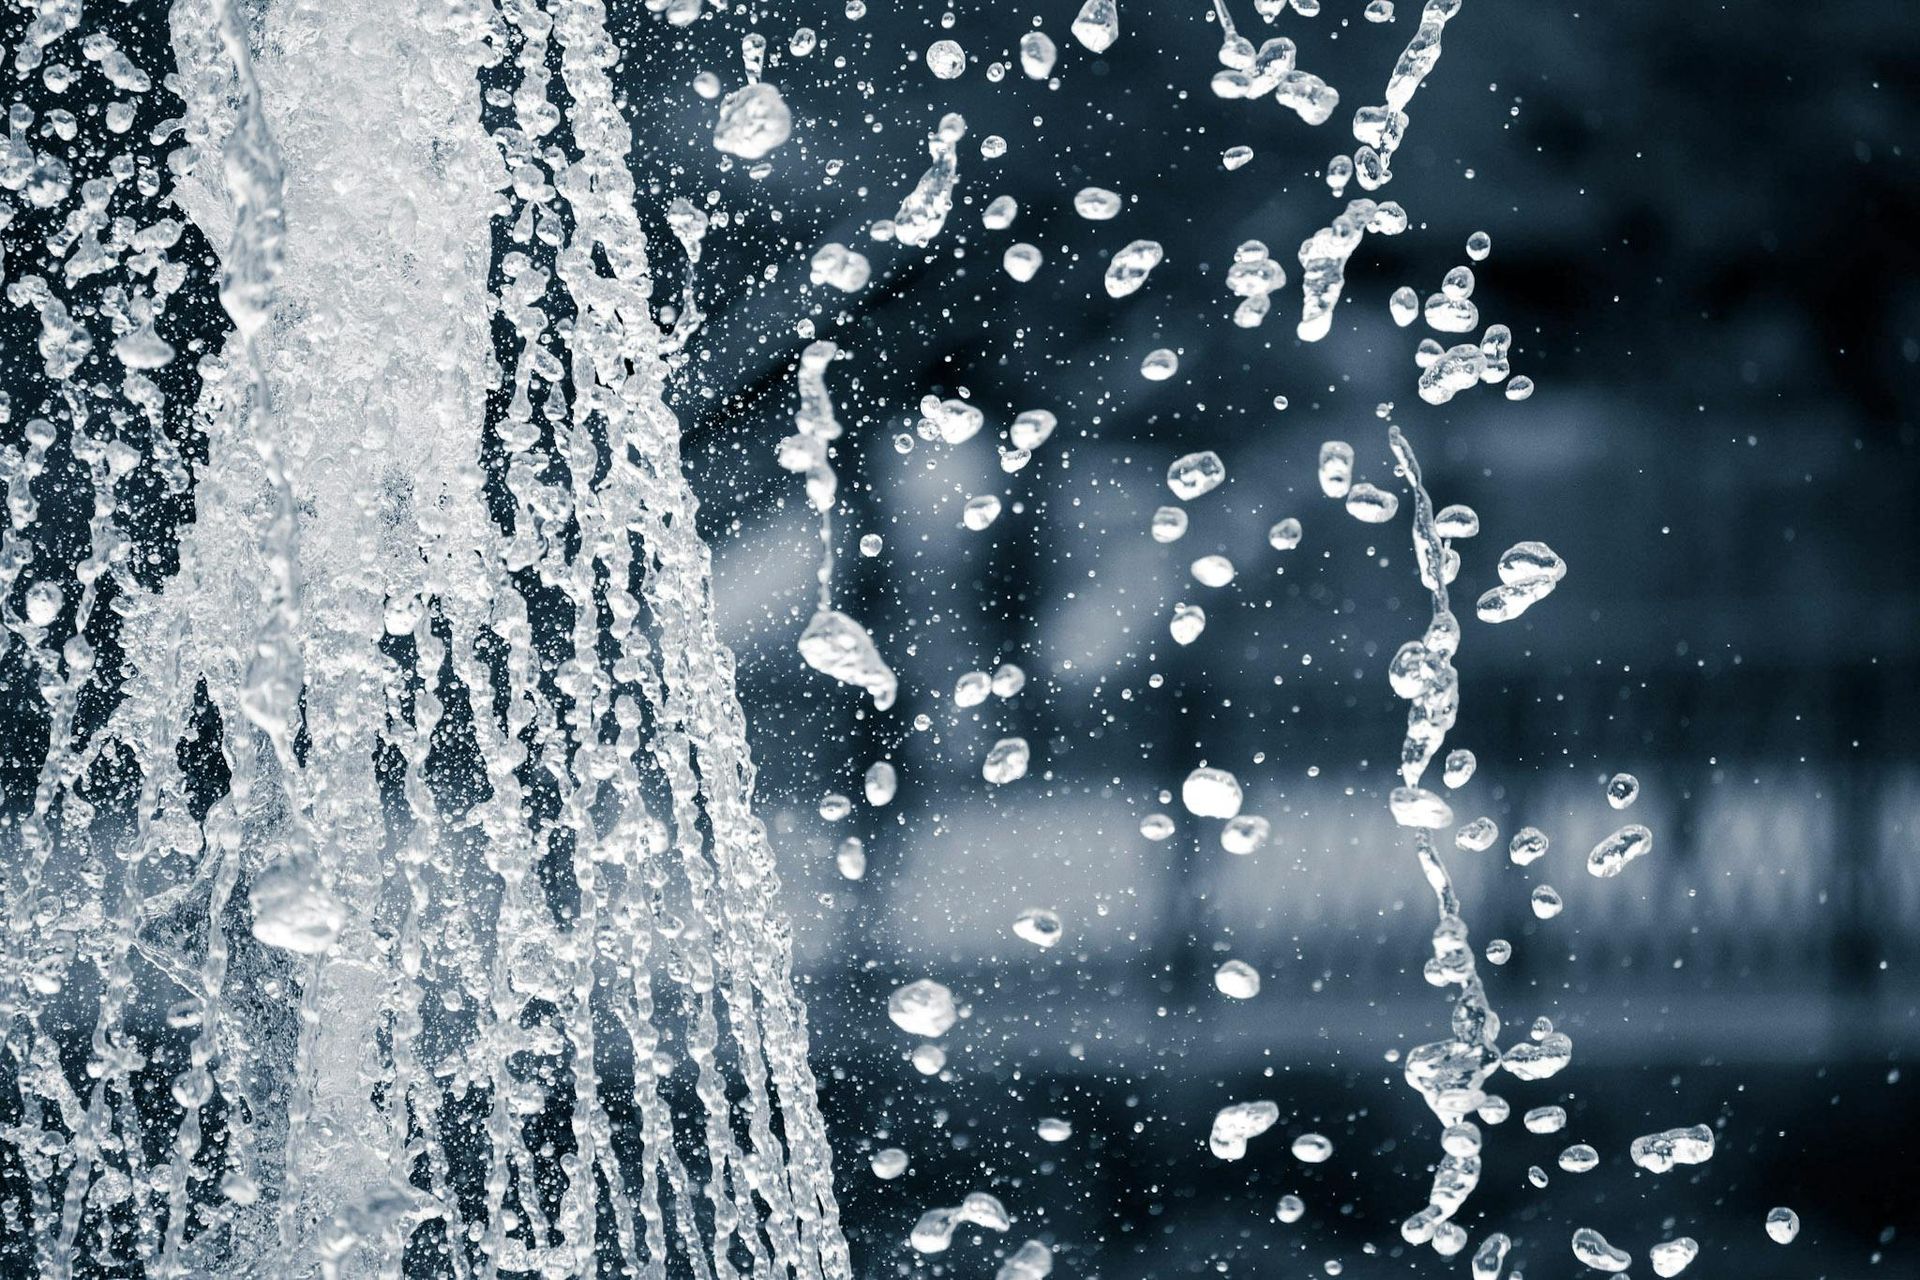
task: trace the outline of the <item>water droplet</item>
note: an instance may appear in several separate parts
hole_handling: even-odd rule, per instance
[[[963,511],[963,524],[967,529],[977,532],[983,531],[993,524],[1003,510],[1001,500],[995,495],[987,494],[973,497],[966,502]]]
[[[987,673],[979,671],[969,671],[957,679],[953,697],[955,705],[960,708],[968,708],[983,703],[991,693],[991,678]]]
[[[865,256],[838,243],[829,242],[815,252],[810,263],[810,283],[817,287],[824,284],[846,293],[856,292],[868,283],[871,273],[870,262]]]
[[[1351,486],[1345,501],[1346,510],[1351,516],[1365,523],[1380,524],[1391,520],[1398,511],[1398,497],[1369,483],[1362,482]]]
[[[1566,1148],[1560,1153],[1557,1163],[1562,1170],[1572,1173],[1582,1173],[1590,1171],[1599,1164],[1599,1155],[1594,1148],[1586,1144],[1575,1144]]]
[[[942,984],[931,979],[921,979],[901,986],[892,992],[888,1001],[888,1015],[897,1027],[911,1035],[925,1039],[937,1039],[952,1027],[958,1016],[951,991]]]
[[[25,612],[27,620],[34,627],[49,627],[57,618],[65,603],[64,591],[54,583],[43,580],[34,584],[27,592],[25,598]]]
[[[1622,810],[1632,805],[1638,796],[1640,787],[1638,779],[1630,773],[1621,772],[1613,775],[1606,785],[1606,795],[1609,805],[1616,810]]]
[[[1575,1257],[1590,1268],[1606,1272],[1622,1272],[1631,1264],[1631,1254],[1610,1245],[1601,1233],[1591,1228],[1580,1228],[1573,1233],[1571,1243]]]
[[[1243,800],[1242,787],[1233,774],[1223,769],[1208,767],[1200,767],[1191,771],[1182,784],[1182,802],[1189,811],[1199,817],[1228,819],[1238,816]]]
[[[1544,1135],[1559,1132],[1564,1128],[1568,1116],[1563,1107],[1552,1105],[1530,1109],[1523,1117],[1523,1125],[1529,1132]]]
[[[1509,857],[1514,864],[1524,866],[1536,861],[1548,851],[1549,839],[1545,833],[1534,827],[1526,826],[1517,831],[1509,842]]]
[[[1209,1135],[1209,1148],[1216,1157],[1230,1161],[1245,1157],[1248,1140],[1267,1132],[1279,1119],[1279,1108],[1275,1103],[1263,1100],[1231,1104],[1221,1109],[1214,1118]]]
[[[1133,241],[1114,254],[1104,275],[1104,287],[1109,296],[1116,299],[1130,296],[1142,287],[1150,274],[1163,260],[1164,251],[1159,242],[1141,239]]]
[[[1349,494],[1354,454],[1350,445],[1341,441],[1328,441],[1321,446],[1318,469],[1318,481],[1323,494],[1332,499],[1344,499]]]
[[[1217,488],[1226,479],[1226,468],[1217,454],[1209,450],[1186,455],[1176,460],[1168,469],[1167,482],[1169,489],[1182,501],[1191,501]]]
[[[1775,1242],[1782,1245],[1790,1243],[1797,1237],[1800,1229],[1800,1223],[1797,1213],[1789,1207],[1776,1207],[1769,1210],[1765,1220],[1766,1233]]]
[[[1630,1146],[1630,1157],[1635,1165],[1654,1174],[1666,1173],[1678,1164],[1693,1165],[1704,1163],[1711,1159],[1715,1151],[1714,1131],[1703,1123],[1641,1136],[1634,1139]]]
[[[1462,825],[1455,833],[1455,848],[1470,852],[1481,852],[1491,847],[1498,838],[1498,827],[1491,818],[1482,816]]]
[[[895,766],[885,761],[875,761],[867,770],[864,776],[864,793],[869,804],[875,807],[882,807],[891,803],[897,793],[898,777]]]
[[[744,86],[723,98],[714,130],[713,144],[719,151],[748,160],[759,160],[786,142],[791,134],[791,115],[777,88],[764,82],[756,82]]]
[[[867,867],[867,858],[863,842],[857,837],[850,837],[841,843],[837,852],[835,863],[838,873],[844,878],[850,881],[858,881],[863,878]]]
[[[1078,42],[1095,54],[1104,53],[1119,37],[1119,18],[1116,0],[1086,0],[1071,25],[1071,32]]]
[[[1472,777],[1477,766],[1477,759],[1471,750],[1464,748],[1456,748],[1448,753],[1443,762],[1443,784],[1450,789],[1456,789],[1466,784]]]
[[[982,773],[987,782],[997,785],[1005,785],[1026,776],[1029,764],[1029,746],[1024,738],[1012,737],[999,740],[989,752],[983,764]]]
[[[1015,934],[1023,940],[1043,949],[1049,949],[1059,942],[1063,933],[1063,925],[1060,917],[1056,912],[1041,908],[1028,908],[1017,917],[1012,927]]]
[[[1558,892],[1551,885],[1544,884],[1534,887],[1530,895],[1530,903],[1533,913],[1538,919],[1545,920],[1553,918],[1560,914],[1563,909],[1564,903]]]
[[[1653,836],[1649,828],[1636,824],[1630,824],[1614,832],[1595,845],[1588,855],[1587,869],[1594,877],[1607,878],[1619,875],[1627,865],[1650,851],[1653,845]]]
[[[1121,212],[1123,201],[1117,193],[1103,188],[1089,186],[1079,190],[1074,197],[1073,202],[1076,213],[1082,218],[1092,221],[1105,221],[1115,217]]]
[[[1051,1143],[1059,1143],[1068,1140],[1072,1134],[1072,1127],[1069,1121],[1056,1117],[1044,1117],[1037,1124],[1037,1134],[1042,1140]]]
[[[1468,538],[1477,536],[1481,525],[1476,512],[1471,507],[1455,504],[1442,509],[1435,516],[1434,528],[1437,535],[1445,539]]]
[[[1026,674],[1020,666],[1012,663],[1005,663],[996,668],[991,681],[991,690],[994,695],[1003,699],[1014,697],[1023,689],[1026,683]]]
[[[1214,977],[1215,986],[1223,994],[1235,1000],[1253,999],[1260,991],[1261,981],[1258,972],[1245,962],[1235,959],[1223,962],[1216,970]]]
[[[1305,1205],[1299,1196],[1288,1194],[1280,1197],[1276,1205],[1275,1216],[1281,1223],[1289,1224],[1299,1221],[1305,1214]]]
[[[1143,816],[1139,825],[1140,832],[1145,838],[1157,842],[1166,840],[1175,833],[1176,827],[1171,817],[1163,813],[1155,812]]]
[[[1268,533],[1268,540],[1271,547],[1279,551],[1289,551],[1297,548],[1301,540],[1303,531],[1299,520],[1288,516],[1272,525]]]
[[[1222,830],[1220,838],[1223,849],[1227,852],[1239,856],[1251,855],[1266,845],[1270,837],[1271,827],[1267,819],[1260,816],[1242,814],[1227,821]]]
[[[902,1149],[889,1147],[875,1152],[870,1159],[870,1167],[875,1177],[885,1181],[896,1179],[907,1171],[909,1164],[908,1154]]]
[[[1226,587],[1235,577],[1235,568],[1227,556],[1215,554],[1196,559],[1190,566],[1190,572],[1193,578],[1205,586],[1216,589]]]
[[[1169,631],[1176,643],[1183,646],[1192,644],[1204,631],[1207,621],[1204,610],[1199,606],[1180,602],[1175,606],[1169,622]]]
[[[1156,508],[1150,526],[1150,534],[1155,541],[1164,544],[1179,540],[1188,531],[1189,517],[1183,508],[1168,505]]]
[[[1678,1275],[1687,1268],[1700,1251],[1697,1242],[1690,1237],[1681,1237],[1654,1244],[1649,1248],[1649,1260],[1654,1273],[1665,1280]]]
[[[1018,283],[1030,282],[1043,264],[1043,255],[1040,249],[1030,243],[1020,242],[1009,247],[1003,254],[1002,265],[1007,274]]]
[[[941,39],[930,45],[925,54],[927,68],[937,79],[952,80],[963,74],[966,66],[966,54],[958,43],[950,39]]]
[[[1180,360],[1176,352],[1166,348],[1159,348],[1149,353],[1143,360],[1141,366],[1142,376],[1150,381],[1158,382],[1170,379],[1178,370]]]
[[[1023,35],[1019,43],[1019,54],[1023,72],[1029,79],[1044,80],[1051,74],[1056,61],[1057,49],[1054,41],[1041,31],[1031,31]]]
[[[1303,1163],[1312,1164],[1324,1163],[1333,1155],[1333,1143],[1322,1135],[1315,1133],[1306,1133],[1295,1138],[1291,1145],[1291,1154]]]

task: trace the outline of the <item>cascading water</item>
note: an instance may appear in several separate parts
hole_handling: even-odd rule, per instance
[[[27,616],[5,615],[49,712],[40,782],[10,833],[4,1009],[18,1108],[7,1137],[32,1199],[12,1216],[40,1276],[74,1275],[109,1258],[149,1275],[575,1275],[608,1257],[632,1274],[849,1276],[767,833],[752,811],[753,771],[664,381],[603,8],[590,0],[412,5],[285,0],[245,14],[229,0],[176,0],[170,15],[181,141],[161,172],[139,148],[97,139],[75,165],[31,149],[16,106],[7,187],[26,191],[30,221],[67,226],[40,262],[10,254],[10,298],[39,311],[45,402],[10,466],[9,592],[25,576]],[[192,502],[169,574],[133,556],[117,497],[154,475]],[[74,564],[36,510],[34,485],[65,455],[91,484],[90,549]],[[179,354],[154,332],[167,307],[206,323],[201,242],[220,248],[219,298],[233,324],[225,343]],[[122,57],[72,6],[46,5],[14,54],[22,66],[65,39]],[[76,1074],[59,1030],[92,1006],[92,1048]],[[97,338],[81,315],[112,331],[115,375],[84,361]],[[163,400],[191,365],[198,401]]]

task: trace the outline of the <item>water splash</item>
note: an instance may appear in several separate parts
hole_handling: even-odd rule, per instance
[[[232,0],[176,0],[169,16],[185,109],[167,169],[192,242],[220,247],[219,298],[234,329],[195,369],[207,461],[189,469],[159,429],[154,370],[175,358],[155,324],[166,294],[145,290],[123,310],[118,384],[85,385],[78,353],[95,340],[52,291],[14,282],[41,313],[46,376],[68,413],[31,431],[27,478],[55,448],[95,460],[94,553],[5,619],[48,676],[52,725],[35,805],[13,828],[3,1002],[28,1165],[27,1230],[41,1275],[71,1275],[82,1256],[117,1257],[145,1275],[395,1276],[422,1249],[459,1275],[574,1274],[605,1257],[634,1275],[850,1277],[767,834],[752,810],[754,771],[664,386],[669,338],[657,330],[603,8],[590,0],[429,7],[283,0],[243,20]],[[110,494],[134,465],[155,467],[196,499],[171,575],[136,576]],[[155,283],[195,288],[197,265],[164,260],[184,227],[153,216],[160,188],[88,183],[83,208],[125,202]],[[715,144],[751,159],[785,140],[785,105],[757,82],[723,104]],[[37,1026],[87,992],[100,994],[88,1085],[77,1087]],[[96,440],[95,393],[145,406],[150,436]],[[122,814],[92,807],[88,772],[111,759],[135,778]],[[119,668],[101,674],[83,637],[108,595],[119,626]],[[82,25],[80,5],[43,6],[28,45],[44,51]],[[131,93],[146,76],[97,43],[93,59]],[[116,690],[103,719],[86,720],[78,695],[94,679]],[[50,208],[71,194],[50,164],[33,197]],[[163,985],[173,989],[164,1023],[136,1006]],[[32,507],[16,505],[12,542],[32,534]]]

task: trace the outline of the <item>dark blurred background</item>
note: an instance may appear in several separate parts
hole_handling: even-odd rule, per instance
[[[1591,1225],[1634,1253],[1677,1234],[1701,1241],[1694,1275],[1920,1275],[1908,1168],[1920,1134],[1912,1073],[1920,896],[1915,366],[1920,357],[1919,189],[1912,157],[1920,25],[1885,3],[1464,3],[1384,188],[1414,226],[1361,245],[1330,337],[1299,344],[1297,245],[1339,210],[1319,174],[1415,29],[1418,5],[1377,26],[1344,0],[1267,25],[1241,0],[1233,15],[1254,42],[1283,33],[1343,97],[1328,126],[1209,92],[1220,34],[1206,5],[1122,5],[1122,39],[1100,60],[1071,42],[1065,1],[759,14],[797,129],[764,180],[721,169],[705,142],[713,108],[685,87],[702,68],[736,84],[733,21],[673,33],[643,13],[625,19],[643,80],[669,96],[642,134],[642,179],[733,215],[709,240],[699,287],[711,313],[682,379],[690,451],[795,912],[845,1204],[862,1273],[990,1274],[997,1252],[1042,1237],[1070,1276],[1465,1272],[1399,1240],[1398,1221],[1424,1202],[1438,1129],[1387,1055],[1445,1034],[1447,998],[1421,981],[1432,900],[1383,803],[1403,720],[1384,663],[1425,621],[1405,524],[1360,525],[1318,494],[1313,463],[1323,439],[1351,441],[1360,477],[1395,489],[1379,406],[1413,438],[1436,500],[1479,510],[1456,595],[1464,615],[1513,541],[1544,539],[1572,566],[1558,592],[1513,624],[1466,623],[1458,730],[1481,764],[1454,808],[1501,825],[1493,851],[1451,854],[1476,941],[1512,939],[1515,959],[1487,979],[1513,1041],[1541,1014],[1575,1038],[1574,1066],[1539,1085],[1495,1077],[1516,1118],[1487,1131],[1487,1172],[1461,1223],[1513,1233],[1527,1274],[1572,1274],[1571,1227]],[[851,353],[827,375],[844,422],[838,603],[868,623],[904,681],[898,707],[878,715],[801,665],[793,646],[812,606],[813,521],[772,449],[792,418],[800,318]],[[1473,300],[1516,334],[1512,368],[1540,385],[1524,404],[1485,386],[1436,409],[1415,395],[1414,341],[1386,312],[1394,287],[1432,293],[1475,229],[1493,238]],[[966,114],[958,207],[927,251],[869,240],[926,165],[925,136],[944,110]],[[1203,760],[1235,770],[1274,839],[1243,859],[1161,792]],[[950,984],[971,1012],[946,1038],[947,1072],[922,1079],[882,1007],[894,985],[928,975]],[[918,1213],[980,1188],[1002,1197],[1015,1230],[921,1260],[903,1242]],[[1171,547],[1146,536],[1171,459],[1211,447],[1230,473]],[[1224,274],[1236,244],[1259,238],[1290,275],[1263,328],[1234,328]],[[1699,1121],[1719,1130],[1713,1162],[1654,1179],[1626,1160],[1634,1135]],[[981,405],[989,428],[967,445],[894,447],[928,392]],[[1205,1153],[1214,1110],[1253,1096],[1279,1102],[1282,1122],[1233,1165]],[[1656,852],[1615,881],[1579,869],[1591,842],[1626,818],[1654,828]],[[901,768],[899,799],[827,824],[814,808],[882,757]],[[1140,294],[1116,303],[1099,286],[1107,255],[1136,236],[1162,241],[1167,259]],[[806,259],[827,240],[870,254],[875,281],[853,297],[806,287]],[[1043,406],[1061,427],[1023,472],[1002,475],[989,436]],[[956,711],[954,679],[1013,660],[1029,676],[1019,696]],[[980,781],[987,746],[1013,732],[1034,743],[1033,774],[1001,789]],[[1015,43],[1037,18],[1061,48],[1056,88],[1020,75]],[[1042,953],[1009,931],[1024,907],[1058,909],[1066,940]],[[1262,972],[1262,995],[1242,1005],[1214,991],[1213,969],[1233,956]],[[1077,218],[1071,196],[1087,184],[1119,191],[1127,207],[1109,224]],[[942,83],[917,59],[942,36],[967,49],[967,74]],[[1546,830],[1553,852],[1525,870],[1500,853],[1521,824]],[[1180,600],[1205,603],[1209,627],[1189,649],[1166,637]],[[1219,551],[1240,569],[1223,592],[1192,583],[1187,563]],[[993,491],[1007,510],[985,534],[961,527],[964,499]],[[1553,1102],[1571,1112],[1564,1134],[1528,1135],[1519,1112]],[[1622,769],[1643,783],[1628,815],[1605,807],[1602,781]],[[866,1155],[895,1144],[913,1155],[905,1179],[877,1182]],[[1770,1205],[1796,1208],[1803,1234],[1782,1249],[1761,1228]],[[1333,1160],[1308,1168],[1286,1150],[1307,1129],[1334,1139]],[[1047,257],[1025,286],[999,268],[1016,239]],[[849,834],[865,841],[866,879],[842,881],[833,850]],[[1267,525],[1294,514],[1306,528],[1297,552],[1268,550]],[[1535,921],[1527,892],[1545,880],[1567,899],[1559,919]],[[1594,1173],[1561,1173],[1554,1157],[1573,1141],[1602,1152]],[[1180,352],[1177,376],[1149,383],[1138,363],[1157,346]],[[999,193],[1020,201],[1011,229],[983,231],[980,212]],[[823,37],[811,57],[785,56],[787,33],[804,21]],[[1137,834],[1151,811],[1179,821],[1165,844]],[[1065,1144],[1034,1136],[1041,1115],[1073,1121]],[[1301,1223],[1273,1220],[1282,1192],[1306,1199]],[[1255,159],[1228,173],[1220,153],[1241,143]]]

